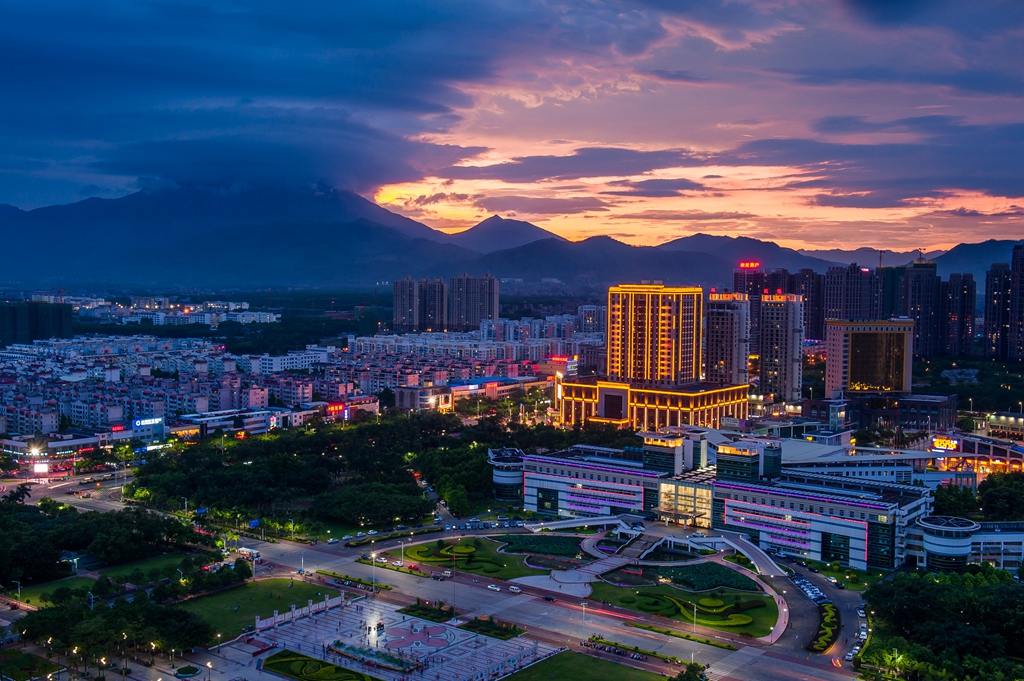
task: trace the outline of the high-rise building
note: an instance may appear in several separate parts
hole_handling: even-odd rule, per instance
[[[931,357],[945,350],[942,334],[942,321],[941,280],[937,273],[937,266],[935,262],[917,259],[906,271],[901,280],[901,316],[915,321],[913,350],[918,357]]]
[[[448,326],[448,307],[447,284],[443,279],[432,280],[426,279],[418,282],[419,329],[423,331],[446,331]]]
[[[72,306],[67,303],[52,303],[27,301],[12,303],[0,304],[0,347],[6,347],[12,344],[28,344],[35,340],[43,340],[53,338],[72,338]]]
[[[432,331],[444,331],[447,327],[447,308],[446,285],[443,280],[415,280],[409,277],[393,282],[393,330],[397,332]]]
[[[765,395],[773,395],[779,401],[797,401],[801,399],[802,379],[803,302],[800,296],[792,294],[770,294],[762,296],[761,303],[760,338],[760,392]]]
[[[824,284],[824,275],[817,273],[813,269],[805,268],[792,275],[792,286],[788,293],[799,295],[803,298],[804,306],[804,331],[805,339],[818,340],[825,340]]]
[[[482,320],[497,320],[499,316],[499,289],[498,280],[489,274],[477,277],[465,274],[458,277],[452,277],[449,282],[448,299],[448,322],[451,329],[457,331],[469,331],[479,329]]]
[[[579,331],[583,333],[602,333],[606,331],[607,313],[607,306],[589,305],[578,306],[577,314],[580,326]]]
[[[701,355],[703,310],[703,293],[700,287],[669,287],[659,284],[623,284],[609,288],[608,299],[608,374],[610,378],[649,384],[682,385],[699,381],[702,367]]]
[[[973,354],[974,342],[975,311],[977,299],[975,282],[971,273],[949,275],[949,282],[944,282],[942,287],[944,308],[942,318],[944,329],[944,342],[946,354],[954,356],[967,356]]]
[[[880,281],[871,270],[855,263],[842,267],[830,267],[824,277],[824,319],[853,320],[863,320],[878,319],[880,315],[881,290]]]
[[[907,269],[905,266],[880,266],[874,271],[880,282],[881,292],[880,312],[879,319],[886,319],[901,315],[901,280]]]
[[[846,393],[868,393],[907,394],[911,393],[914,322],[909,320],[851,321],[830,320],[826,324],[826,365],[825,388],[826,398],[837,398]]]
[[[755,261],[741,262],[738,269],[734,271],[733,290],[748,296],[750,315],[750,346],[749,351],[752,356],[758,355],[760,351],[759,345],[760,341],[759,331],[760,317],[760,306],[761,298],[767,290],[767,273],[760,267],[760,263]]]
[[[1004,359],[1008,357],[1009,343],[1010,310],[1012,293],[1012,277],[1009,263],[994,263],[986,274],[984,309],[984,355],[989,358]]]
[[[407,332],[419,330],[419,314],[420,310],[419,299],[419,282],[408,276],[402,279],[393,282],[393,330],[397,332]]]
[[[749,382],[749,342],[750,328],[748,295],[740,293],[711,293],[708,297],[705,330],[705,382],[726,385],[745,384]]]
[[[1024,360],[1024,245],[1018,244],[1013,247],[1010,270],[1011,282],[1011,289],[1008,331],[1008,358],[1019,361]]]

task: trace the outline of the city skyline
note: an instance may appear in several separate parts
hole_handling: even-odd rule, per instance
[[[40,5],[11,7],[1,32],[8,75],[0,86],[6,101],[0,138],[6,159],[0,173],[0,201],[25,209],[170,185],[259,186],[353,190],[387,208],[446,231],[462,230],[493,213],[528,220],[572,240],[605,234],[632,244],[654,244],[697,232],[768,239],[789,247],[822,248],[857,246],[928,250],[993,238],[1015,238],[1024,224],[1020,97],[1024,90],[1018,46],[1024,11],[1012,4],[886,3],[853,0],[827,3],[598,4],[321,6],[299,13],[289,6],[107,5],[53,12]]]

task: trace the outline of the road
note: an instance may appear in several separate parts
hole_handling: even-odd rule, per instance
[[[261,566],[259,575],[295,573],[302,564],[315,580],[315,570],[327,570],[391,585],[393,590],[377,597],[406,605],[417,598],[430,601],[439,599],[453,605],[465,617],[493,615],[522,624],[529,632],[527,636],[554,645],[569,645],[580,650],[580,640],[595,634],[612,641],[687,660],[692,659],[711,666],[708,676],[714,681],[791,681],[795,679],[819,679],[823,681],[849,681],[855,676],[850,668],[838,669],[830,665],[828,656],[812,655],[803,649],[808,628],[817,626],[816,607],[784,577],[764,578],[785,593],[789,605],[790,625],[780,640],[770,647],[752,644],[737,638],[737,652],[626,627],[626,622],[648,619],[636,612],[589,602],[585,610],[579,599],[525,586],[521,595],[511,594],[502,582],[499,593],[486,588],[491,581],[457,573],[456,578],[441,582],[355,562],[357,557],[371,547],[348,548],[340,544],[321,543],[314,546],[288,541],[272,542],[244,539],[239,544],[260,550],[262,559],[274,565],[272,569]],[[64,494],[70,489],[82,489],[74,480],[37,486],[32,497],[50,496],[83,510],[110,511],[121,507],[118,485],[107,481],[91,488],[92,498]],[[855,604],[861,602],[858,593],[834,590],[819,576],[813,576],[834,599],[841,610],[849,637],[856,631]],[[588,649],[587,653],[674,676],[678,668],[652,658],[645,663]],[[398,540],[375,542],[372,550],[400,550]],[[445,532],[444,537],[494,534],[494,530],[473,532]],[[726,640],[725,634],[697,627],[696,634]],[[848,646],[831,652],[834,656],[844,654]],[[544,595],[554,595],[556,602],[543,601]],[[436,533],[419,541],[436,541]]]

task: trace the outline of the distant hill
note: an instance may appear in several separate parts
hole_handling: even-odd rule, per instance
[[[512,249],[493,252],[459,265],[463,270],[473,272],[488,271],[499,277],[521,277],[525,279],[557,278],[567,283],[582,282],[603,284],[625,282],[637,283],[643,280],[660,280],[667,284],[681,284],[723,286],[731,281],[731,265],[716,257],[705,253],[675,252],[653,247],[637,247],[628,245],[606,236],[596,236],[577,243],[555,238],[537,241]],[[433,269],[438,274],[443,274],[450,270],[444,266]]]
[[[784,248],[774,243],[746,237],[717,236],[698,233],[662,244],[657,248],[667,251],[684,251],[708,253],[727,263],[729,279],[731,283],[731,273],[741,261],[757,261],[765,268],[783,268],[793,272],[803,268],[809,268],[822,273],[830,266],[841,263],[808,256],[792,249]]]
[[[974,244],[959,244],[944,254],[934,259],[938,266],[938,273],[945,278],[951,273],[972,273],[978,285],[979,294],[984,291],[985,274],[995,262],[1010,263],[1011,259],[1013,246],[1021,241],[1005,240],[990,240]]]
[[[879,250],[865,247],[853,250],[834,249],[828,250],[816,250],[798,249],[799,253],[812,257],[847,264],[856,263],[866,267],[875,268],[879,263]],[[889,250],[882,250],[882,266],[899,266],[907,264],[918,257],[918,250],[902,252]],[[938,250],[924,253],[924,258],[933,259],[942,255],[946,251]]]
[[[524,221],[505,219],[494,215],[465,231],[449,235],[447,241],[468,249],[484,253],[514,248],[539,240],[550,239],[564,240],[560,236]]]

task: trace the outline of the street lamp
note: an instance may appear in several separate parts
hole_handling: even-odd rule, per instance
[[[376,552],[372,552],[371,555],[372,579],[371,586],[371,593],[375,595],[375,576],[376,556]]]
[[[210,680],[212,673],[212,662],[208,661],[206,667],[207,665],[208,671],[208,681],[210,681]]]
[[[581,602],[582,610],[582,632],[581,639],[586,640],[586,627],[585,622],[587,601],[585,600]]]
[[[217,634],[218,644],[218,653],[222,652],[221,651],[221,634],[219,633]]]
[[[300,574],[305,574],[304,569],[304,553],[308,550],[304,550],[300,552]]]

